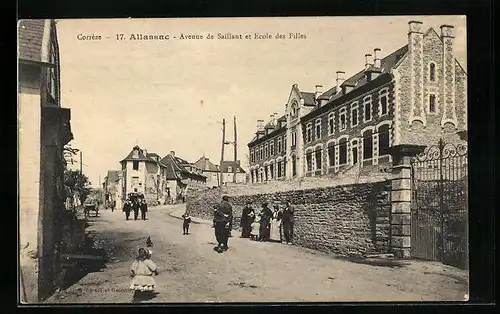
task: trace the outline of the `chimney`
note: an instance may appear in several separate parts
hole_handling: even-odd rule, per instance
[[[381,68],[381,64],[380,53],[381,49],[379,48],[375,48],[374,51],[374,67],[377,68]]]
[[[337,93],[339,92],[342,84],[345,80],[345,72],[343,71],[337,71],[336,74],[336,89]]]
[[[323,92],[323,86],[321,85],[316,85],[315,88],[315,99],[318,100],[318,98]]]
[[[173,151],[170,151],[170,155],[175,158],[175,151],[171,150]]]
[[[373,64],[373,59],[371,54],[365,54],[365,70],[369,69]]]

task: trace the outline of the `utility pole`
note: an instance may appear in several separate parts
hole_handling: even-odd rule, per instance
[[[222,135],[221,155],[221,158],[219,168],[220,175],[219,186],[220,191],[222,192],[223,178],[222,166],[224,159],[224,147],[226,143],[225,140],[225,119],[223,119],[222,124],[223,124]]]
[[[233,183],[236,183],[236,177],[237,171],[236,167],[237,163],[237,133],[236,120],[236,116],[234,116],[234,160],[233,179]]]
[[[83,163],[82,156],[82,152],[80,149],[80,174],[83,174]]]

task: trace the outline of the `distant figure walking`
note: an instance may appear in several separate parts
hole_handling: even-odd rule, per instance
[[[145,200],[146,199],[141,199],[139,205],[140,212],[141,214],[141,218],[142,220],[146,220],[147,219],[146,216],[148,210],[148,206]]]
[[[132,205],[130,199],[126,199],[125,203],[123,207],[123,211],[125,214],[126,221],[127,220],[129,220],[130,213],[132,210]]]
[[[230,223],[233,218],[232,206],[230,204],[228,200],[228,196],[223,196],[222,201],[218,207],[217,211],[215,213],[215,234],[218,245],[215,249],[220,253],[228,249],[228,243]]]
[[[136,220],[138,219],[139,209],[139,201],[136,197],[132,202],[132,209],[134,213],[134,220]]]
[[[189,227],[192,220],[191,219],[190,215],[186,212],[182,215],[183,221],[183,235],[188,235],[189,233]]]
[[[250,233],[252,229],[251,226],[255,219],[255,213],[250,201],[248,201],[242,212],[241,220],[240,221],[240,225],[242,229],[241,236],[242,238],[246,238],[250,237]]]
[[[293,232],[295,220],[294,217],[294,208],[289,200],[288,202],[287,200],[287,204],[282,216],[283,230],[285,241],[288,244],[292,244],[293,238]]]
[[[111,210],[113,213],[116,206],[116,202],[114,199],[111,204]]]

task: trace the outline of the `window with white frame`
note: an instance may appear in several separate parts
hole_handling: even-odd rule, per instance
[[[378,130],[379,136],[378,145],[379,143],[379,156],[382,156],[388,154],[389,142],[389,135],[390,130],[389,126],[385,124],[385,125],[380,126]]]
[[[373,156],[373,141],[372,134],[373,134],[372,130],[367,130],[362,134],[363,138],[363,158],[364,160],[371,159]]]
[[[312,171],[313,167],[312,166],[312,152],[310,151],[306,153],[306,157],[307,171]]]
[[[277,140],[277,152],[279,155],[282,151],[282,142],[281,137],[278,137]]]
[[[321,119],[317,119],[315,123],[315,139],[317,140],[321,138]]]
[[[272,157],[275,153],[274,146],[274,139],[272,139],[270,143],[270,154]]]
[[[335,143],[329,143],[328,146],[328,161],[329,167],[331,167],[335,166],[335,150],[336,146]]]
[[[347,123],[347,119],[346,114],[347,110],[346,107],[342,107],[344,108],[340,109],[339,116],[339,127],[340,131],[342,131],[346,129]]]
[[[371,120],[372,118],[372,99],[371,94],[370,96],[366,96],[363,100],[364,117],[364,121],[366,122]]]
[[[341,165],[346,164],[348,159],[347,156],[347,139],[343,138],[344,139],[339,140],[339,164]]]
[[[333,112],[328,115],[328,125],[329,135],[332,135],[334,132],[334,112]]]
[[[388,114],[388,88],[383,88],[379,93],[379,115],[382,116]]]
[[[308,123],[306,126],[306,142],[308,143],[312,141],[312,123]]]
[[[268,158],[269,156],[269,147],[267,142],[265,143],[264,154],[264,158]]]
[[[357,140],[353,140],[351,145],[352,157],[352,165],[357,164],[358,160],[358,142]]]
[[[296,131],[293,131],[291,134],[291,146],[294,147],[296,146]]]
[[[322,168],[322,149],[320,148],[316,148],[315,152],[315,156],[316,170],[321,170]]]
[[[283,144],[283,149],[281,150],[286,151],[286,149],[287,137],[285,133],[283,136],[283,141],[282,146]]]
[[[261,161],[264,157],[263,152],[263,147],[261,144],[259,152],[259,158]]]
[[[351,105],[351,127],[357,126],[358,124],[358,103],[356,102]]]

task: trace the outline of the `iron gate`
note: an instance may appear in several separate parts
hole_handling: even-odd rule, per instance
[[[468,215],[467,146],[462,144],[445,143],[441,138],[437,144],[426,148],[423,153],[411,159],[412,181],[411,224],[411,255],[416,258],[440,261],[447,264],[462,268],[468,268]]]

